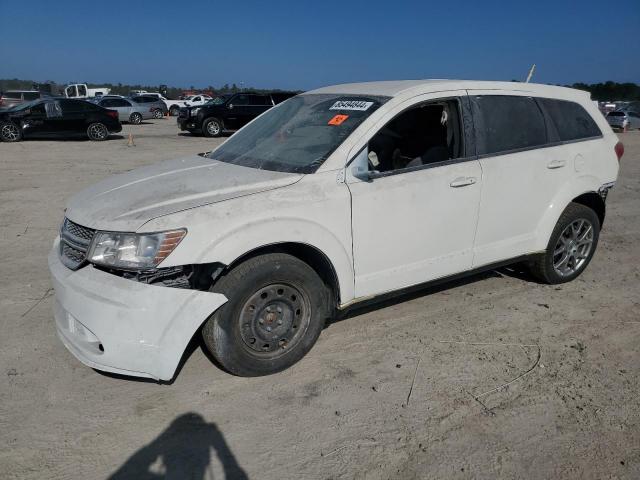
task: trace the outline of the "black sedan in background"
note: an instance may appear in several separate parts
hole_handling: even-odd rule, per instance
[[[24,138],[35,137],[63,137],[82,136],[97,141],[105,140],[112,133],[120,132],[122,127],[118,119],[118,112],[104,108],[86,101],[62,98],[50,98],[26,103],[7,109],[0,110],[0,140],[7,142],[16,142]]]

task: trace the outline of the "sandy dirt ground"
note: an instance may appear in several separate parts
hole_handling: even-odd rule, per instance
[[[312,352],[293,368],[273,376],[249,379],[233,377],[214,366],[198,344],[193,344],[174,383],[162,384],[102,374],[80,364],[56,338],[46,257],[62,218],[66,197],[105,176],[180,155],[208,150],[220,141],[180,135],[172,118],[124,128],[122,136],[100,143],[85,141],[33,141],[0,145],[0,244],[2,264],[0,280],[0,478],[7,479],[191,478],[196,479],[480,479],[487,478],[574,479],[640,478],[640,131],[620,135],[627,147],[619,180],[608,201],[608,211],[599,249],[585,274],[570,284],[551,286],[536,284],[529,277],[507,269],[476,276],[356,312],[326,328]],[[529,373],[504,389],[493,390],[532,369]],[[126,147],[128,131],[134,132],[135,147]]]

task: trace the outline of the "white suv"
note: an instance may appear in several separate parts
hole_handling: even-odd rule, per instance
[[[100,370],[170,380],[189,341],[200,330],[211,353],[229,372],[246,377],[278,372],[300,360],[313,346],[328,318],[357,302],[460,274],[525,260],[539,279],[549,283],[567,282],[582,273],[594,254],[605,213],[605,198],[616,179],[623,146],[585,92],[550,86],[516,83],[435,80],[379,82],[331,86],[299,95],[265,112],[212,152],[146,167],[104,180],[72,197],[49,259],[56,295],[55,319],[61,340],[83,363]]]

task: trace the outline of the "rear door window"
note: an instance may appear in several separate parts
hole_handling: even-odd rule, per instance
[[[24,92],[24,100],[28,100],[29,101],[34,100],[40,98],[40,96],[39,92]]]
[[[127,107],[131,106],[131,103],[128,101],[124,99],[114,99],[112,102],[112,106],[115,107]]]
[[[270,98],[266,96],[262,95],[249,95],[249,103],[250,105],[259,106],[272,105]]]
[[[472,104],[473,118],[476,131],[477,155],[499,154],[517,150],[533,148],[547,144],[547,136],[544,118],[540,109],[533,98],[524,96],[485,95],[472,97]]]
[[[593,119],[585,109],[579,104],[574,102],[554,99],[540,98],[538,100],[549,116],[554,125],[559,137],[559,141],[571,141],[602,136],[602,133]]]
[[[62,117],[62,110],[59,101],[50,101],[45,103],[46,116],[49,118],[57,118]]]

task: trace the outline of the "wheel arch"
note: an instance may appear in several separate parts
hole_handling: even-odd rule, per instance
[[[573,202],[581,204],[593,209],[598,216],[602,225],[605,215],[605,206],[604,201],[597,192],[603,182],[591,175],[586,175],[573,180],[562,188],[558,192],[552,200],[537,226],[536,232],[535,249],[539,251],[545,250],[551,234],[558,220],[568,205]]]
[[[602,227],[605,218],[606,210],[606,205],[604,200],[596,191],[592,191],[581,194],[573,199],[571,202],[581,204],[593,210],[597,215],[600,222],[600,226]]]
[[[280,242],[257,247],[241,255],[226,266],[225,270],[230,270],[234,268],[238,265],[251,258],[270,253],[286,253],[304,262],[308,265],[316,272],[331,291],[334,307],[340,304],[340,280],[333,264],[326,254],[316,247],[306,243],[296,242]]]

